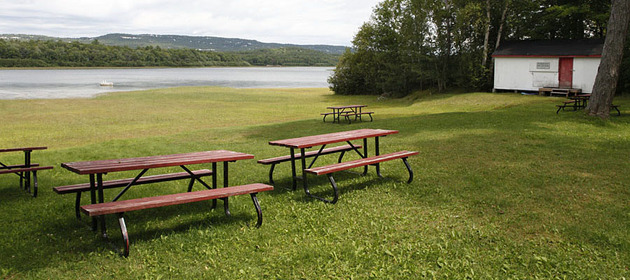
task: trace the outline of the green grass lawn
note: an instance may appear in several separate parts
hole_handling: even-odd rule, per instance
[[[33,153],[33,161],[56,168],[40,172],[40,193],[36,199],[19,190],[17,176],[0,175],[0,279],[167,279],[171,278],[198,279],[520,279],[620,279],[630,277],[630,97],[615,98],[623,114],[602,122],[569,110],[556,114],[554,104],[561,104],[561,98],[484,93],[416,95],[401,99],[378,100],[375,96],[334,96],[326,89],[241,89],[194,87],[111,94],[89,99],[29,100],[0,100],[0,148],[45,145],[50,149]],[[122,242],[115,217],[108,217],[109,242],[88,229],[86,217],[78,222],[74,216],[74,196],[54,194],[51,187],[86,182],[88,178],[60,168],[62,162],[130,157],[225,149],[254,154],[259,159],[288,154],[288,149],[268,145],[267,141],[362,128],[398,129],[401,133],[381,139],[382,153],[413,149],[421,153],[409,160],[415,174],[414,182],[406,185],[407,173],[401,161],[382,163],[383,180],[371,169],[367,177],[345,172],[336,176],[341,198],[335,206],[305,197],[304,191],[287,191],[291,184],[289,163],[276,166],[276,190],[259,195],[264,217],[262,228],[255,228],[256,216],[249,196],[235,197],[230,202],[232,217],[225,217],[221,207],[211,211],[207,202],[131,212],[126,217],[131,243],[130,258],[120,257],[114,249]],[[367,104],[374,113],[374,122],[346,124],[323,123],[320,116],[328,105]],[[249,160],[230,164],[230,184],[267,183],[268,167]],[[173,193],[187,189],[186,181],[137,186],[126,193],[127,198]],[[312,192],[330,196],[331,190],[327,179],[311,177]],[[1,162],[19,162],[22,153],[0,154]],[[105,179],[132,177],[134,173],[111,173]],[[320,164],[336,162],[336,155],[322,157]],[[113,198],[117,189],[105,194]]]

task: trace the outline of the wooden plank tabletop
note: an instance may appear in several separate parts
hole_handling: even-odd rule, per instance
[[[14,148],[0,149],[0,152],[7,152],[24,151],[41,150],[47,149],[47,147],[40,146],[38,147],[26,147]]]
[[[367,105],[347,105],[343,106],[330,106],[326,108],[328,109],[339,109],[354,108],[367,107]]]
[[[78,174],[92,174],[113,172],[154,168],[206,163],[241,160],[246,159],[253,159],[254,155],[224,150],[217,150],[213,151],[208,151],[167,155],[163,155],[132,158],[103,160],[62,163],[62,167]]]
[[[315,146],[348,141],[366,138],[384,136],[398,133],[398,130],[369,129],[359,129],[355,130],[324,134],[282,140],[270,141],[269,144],[272,145],[283,146],[293,148],[309,148]]]

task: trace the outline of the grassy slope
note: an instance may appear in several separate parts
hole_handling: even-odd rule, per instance
[[[251,278],[311,279],[320,278],[452,278],[617,278],[629,276],[630,250],[629,172],[630,136],[629,98],[615,100],[624,114],[605,123],[587,118],[578,112],[555,113],[556,98],[484,93],[432,96],[380,101],[370,96],[348,97],[334,96],[324,89],[272,89],[180,88],[108,95],[93,99],[0,101],[4,121],[0,125],[0,146],[48,145],[49,150],[34,153],[34,161],[57,166],[53,171],[40,172],[40,197],[34,199],[17,190],[15,176],[0,175],[0,278],[210,278],[224,279]],[[344,173],[336,176],[342,197],[335,206],[306,198],[302,191],[285,191],[290,184],[289,164],[276,167],[276,190],[259,195],[265,219],[261,229],[253,228],[255,213],[248,196],[232,199],[232,218],[219,211],[207,211],[208,204],[202,203],[128,213],[127,221],[132,241],[129,259],[118,257],[110,245],[73,218],[73,197],[53,194],[51,186],[83,182],[88,179],[59,168],[60,162],[163,154],[218,149],[228,149],[255,154],[257,159],[286,154],[287,150],[267,145],[269,140],[361,128],[397,129],[401,133],[383,138],[381,151],[418,150],[420,155],[409,160],[416,174],[413,184],[405,184],[406,172],[399,161],[383,164],[385,179]],[[328,105],[363,103],[376,113],[374,122],[347,124],[322,123],[319,115]],[[268,169],[252,160],[230,165],[231,184],[266,182]],[[133,188],[126,197],[172,193],[186,188],[186,181]],[[313,191],[326,195],[331,191],[326,178],[313,178]],[[115,246],[121,241],[114,218],[109,218],[109,232]],[[2,162],[18,161],[21,154],[2,154]],[[134,174],[108,174],[106,178],[128,177]],[[335,162],[335,156],[319,159],[325,162]]]

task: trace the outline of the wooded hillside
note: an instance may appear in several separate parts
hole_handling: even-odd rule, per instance
[[[263,66],[269,65],[280,66],[334,66],[338,60],[339,55],[325,53],[317,51],[298,48],[283,48],[271,50],[262,49],[243,52],[226,52],[206,51],[191,49],[167,49],[150,46],[136,48],[105,45],[96,40],[88,44],[77,42],[66,42],[50,40],[0,40],[0,67],[136,67],[153,66],[176,67],[238,66],[248,66],[252,65]]]

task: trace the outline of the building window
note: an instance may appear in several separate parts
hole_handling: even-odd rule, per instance
[[[536,69],[539,70],[549,70],[550,68],[550,62],[537,62],[536,65]]]

